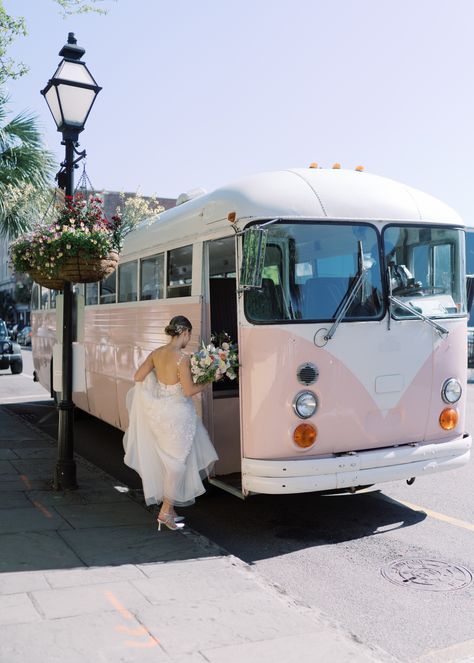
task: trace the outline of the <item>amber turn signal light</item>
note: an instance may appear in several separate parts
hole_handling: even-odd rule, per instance
[[[312,425],[307,423],[302,424],[298,425],[293,434],[293,438],[296,445],[301,448],[307,448],[313,445],[316,440],[317,434],[316,428]]]
[[[440,426],[445,430],[450,430],[454,429],[457,425],[459,416],[457,410],[453,408],[445,408],[441,413],[439,419]]]

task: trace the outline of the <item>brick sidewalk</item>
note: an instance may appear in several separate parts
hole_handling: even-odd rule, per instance
[[[156,532],[155,515],[108,475],[77,456],[79,491],[54,492],[49,488],[56,456],[55,441],[0,405],[0,591],[0,663],[145,663],[149,661],[175,663],[263,663],[367,662],[395,660],[384,653],[365,646],[315,610],[298,604],[259,577],[253,569],[190,529]]]

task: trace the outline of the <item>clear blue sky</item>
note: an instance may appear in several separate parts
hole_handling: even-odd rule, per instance
[[[314,160],[326,167],[337,161],[349,169],[361,164],[371,172],[401,180],[447,201],[468,221],[474,222],[474,199],[472,183],[474,168],[473,0],[151,0],[119,0],[105,3],[109,10],[106,16],[91,14],[64,19],[52,0],[3,0],[8,12],[26,17],[30,35],[18,40],[10,53],[30,66],[30,74],[9,85],[12,112],[28,108],[39,115],[48,147],[61,159],[60,137],[40,92],[60,61],[57,54],[72,30],[86,51],[85,60],[102,89],[81,138],[81,146],[88,150],[88,173],[96,189],[135,191],[169,198],[201,185],[208,190],[256,171],[306,166]]]

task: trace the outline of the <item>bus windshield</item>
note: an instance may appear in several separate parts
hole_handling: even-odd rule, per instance
[[[464,271],[464,235],[462,230],[450,228],[436,227],[402,226],[388,226],[383,232],[383,244],[387,270],[390,279],[391,293],[394,297],[408,304],[418,312],[428,317],[444,318],[466,313],[466,301]],[[395,304],[392,308],[392,315],[397,318],[409,318],[414,316],[410,311]]]
[[[246,317],[254,323],[282,322],[295,320],[314,321],[325,321],[334,320],[346,301],[360,273],[360,241],[362,244],[363,259],[365,271],[362,285],[345,313],[344,320],[355,320],[380,318],[383,313],[382,281],[377,232],[373,226],[355,223],[279,222],[268,227],[262,287],[246,291],[244,301]]]

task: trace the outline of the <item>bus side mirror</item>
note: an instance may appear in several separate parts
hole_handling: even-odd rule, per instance
[[[242,261],[240,277],[240,286],[246,288],[262,288],[262,283],[263,271],[268,231],[266,229],[250,228],[244,232],[243,244]]]
[[[467,302],[467,309],[468,313],[470,312],[473,304],[474,296],[474,275],[466,275],[466,280]]]

